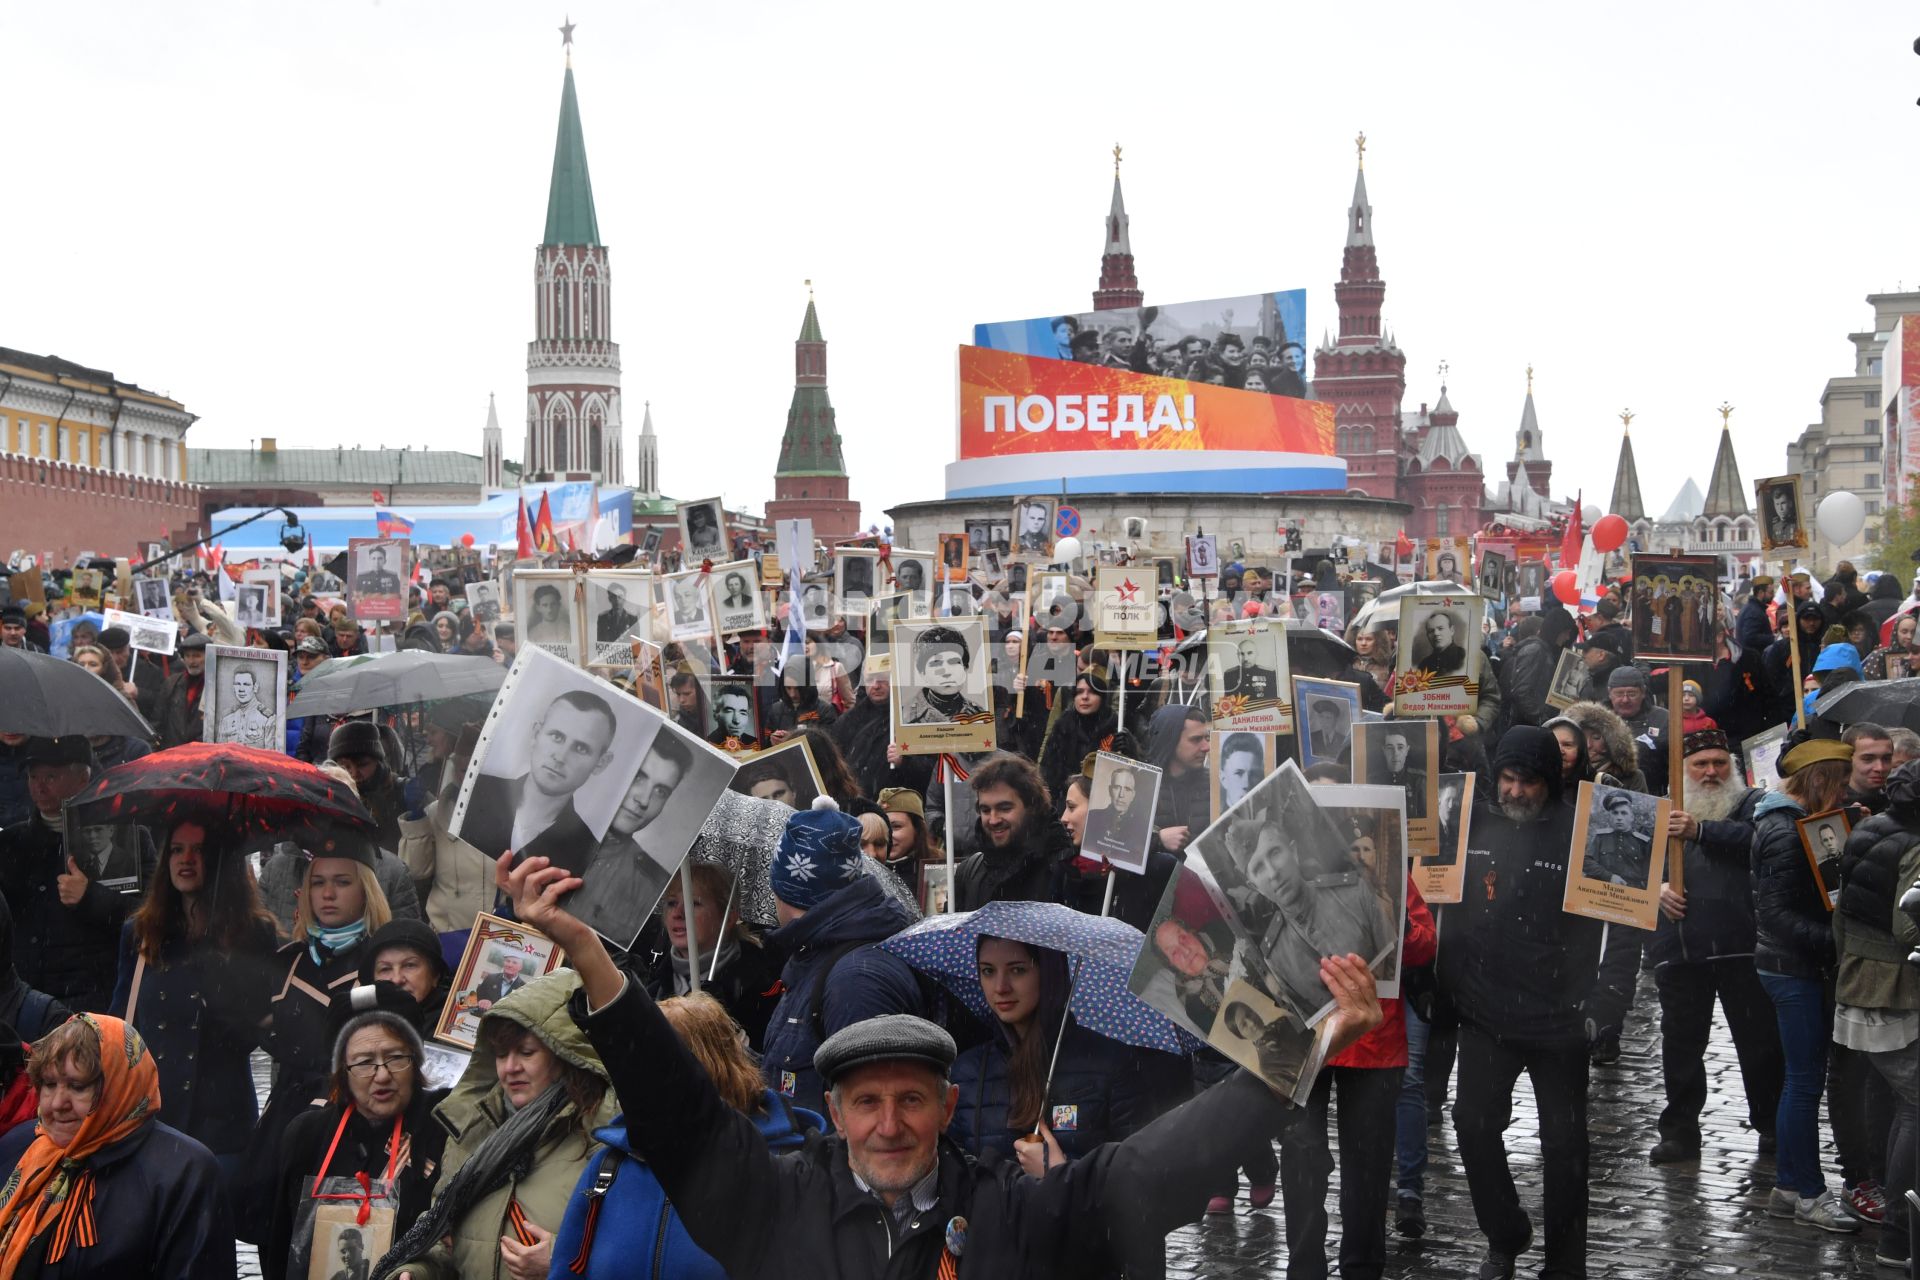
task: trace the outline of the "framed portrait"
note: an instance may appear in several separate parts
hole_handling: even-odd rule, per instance
[[[840,547],[835,549],[833,564],[834,581],[833,594],[837,598],[842,615],[850,619],[863,619],[867,617],[879,592],[878,549]]]
[[[516,570],[512,576],[514,616],[520,648],[538,648],[568,663],[581,664],[586,651],[577,609],[574,604],[574,573],[570,570]]]
[[[984,620],[976,617],[920,621],[895,620],[890,630],[893,659],[891,677],[893,689],[889,702],[896,740],[906,754],[964,753],[995,750],[996,743]]]
[[[1484,653],[1480,643],[1486,601],[1477,595],[1419,595],[1403,598],[1400,607],[1399,647],[1396,659],[1394,710],[1398,716],[1455,716],[1472,713],[1477,707]]]
[[[1438,721],[1430,719],[1401,720],[1359,721],[1353,726],[1352,781],[1360,783],[1397,786],[1405,791],[1409,846],[1414,854],[1424,857],[1438,853],[1439,825],[1439,768],[1441,748]]]
[[[1238,955],[1248,947],[1232,923],[1233,908],[1203,863],[1197,858],[1182,862],[1169,879],[1146,930],[1146,940],[1129,975],[1128,989],[1145,1003],[1200,1039],[1206,1039],[1221,1008],[1226,985]]]
[[[1836,908],[1841,885],[1840,858],[1850,832],[1850,824],[1845,810],[1832,809],[1797,819],[1795,824],[1804,850],[1807,856],[1822,902],[1830,913]]]
[[[488,857],[498,857],[517,837],[516,857],[545,857],[585,881],[567,900],[567,909],[618,947],[629,949],[737,767],[732,758],[641,700],[536,648],[523,649],[487,715],[448,828]],[[528,809],[548,816],[532,831],[521,824]]]
[[[1671,801],[1613,787],[1583,781],[1576,802],[1575,832],[1570,853],[1563,907],[1568,913],[1651,931],[1657,926],[1659,889],[1664,876],[1667,845],[1666,830]],[[1549,859],[1554,851],[1542,849],[1535,856]]]
[[[234,619],[243,629],[262,630],[268,626],[267,615],[268,602],[272,593],[265,584],[243,582],[234,586]]]
[[[1089,805],[1080,846],[1082,854],[1137,874],[1144,874],[1153,830],[1153,817],[1163,773],[1160,769],[1104,750],[1097,753],[1089,790]]]
[[[777,553],[771,550],[761,552],[755,557],[759,571],[759,579],[761,587],[768,590],[776,590],[784,584],[785,579]]]
[[[1393,924],[1390,946],[1368,958],[1382,999],[1400,995],[1401,947],[1405,932],[1410,856],[1405,832],[1404,793],[1397,788],[1331,783],[1311,786],[1312,797],[1350,839],[1349,851],[1366,883],[1372,888]],[[1322,886],[1314,881],[1316,892]]]
[[[964,581],[968,573],[969,552],[966,533],[944,533],[939,535],[941,579],[950,583]]]
[[[238,745],[285,754],[286,665],[288,654],[283,650],[210,645],[206,649],[202,705],[204,741]]]
[[[806,739],[796,735],[778,745],[753,754],[742,762],[728,785],[729,790],[752,798],[776,800],[796,810],[807,810],[818,796],[825,793],[825,785]]]
[[[1507,598],[1507,585],[1510,562],[1505,554],[1496,550],[1482,549],[1479,554],[1477,569],[1479,593],[1496,609],[1504,609]]]
[[[1296,1103],[1309,1096],[1317,1073],[1325,1059],[1326,1032],[1308,1027],[1299,1016],[1275,1003],[1257,986],[1240,976],[1230,981],[1223,992],[1221,1007],[1207,1037],[1207,1043],[1266,1082],[1269,1086]]]
[[[1197,853],[1234,908],[1235,928],[1251,943],[1248,975],[1274,1000],[1313,1026],[1333,1010],[1333,999],[1319,975],[1323,955],[1353,953],[1375,961],[1399,943],[1388,899],[1356,856],[1353,836],[1319,802],[1296,763],[1289,760],[1253,788],[1244,802],[1230,810],[1192,842],[1189,864]]]
[[[502,614],[501,587],[494,579],[482,578],[465,584],[463,588],[463,595],[467,602],[469,612],[476,621],[490,627],[501,620]]]
[[[718,563],[731,559],[731,545],[728,535],[724,505],[720,497],[678,503],[677,514],[682,546],[681,565],[696,567],[704,561]]]
[[[1643,661],[1713,661],[1715,621],[1720,594],[1718,582],[1719,566],[1716,556],[1640,556],[1634,558],[1630,606],[1636,658]]]
[[[281,588],[282,584],[281,573],[277,567],[243,570],[240,587],[261,587],[264,606],[260,614],[266,621],[259,623],[251,623],[241,620],[243,626],[278,627],[283,625]],[[236,597],[244,610],[244,597]]]
[[[1468,829],[1477,778],[1473,773],[1439,774],[1438,787],[1438,836],[1436,852],[1430,856],[1416,859],[1411,870],[1416,888],[1430,905],[1462,902]]]
[[[925,618],[931,615],[933,585],[937,580],[937,558],[930,553],[895,547],[890,554],[891,589],[908,597],[907,612],[910,617]]]
[[[1360,720],[1361,692],[1359,684],[1314,677],[1293,676],[1294,701],[1302,727],[1299,734],[1299,754],[1303,767],[1319,763],[1332,763],[1347,768],[1351,758],[1352,726]]]
[[[142,846],[140,829],[133,824],[122,822],[80,825],[74,810],[69,807],[63,814],[64,853],[71,857],[90,882],[112,892],[136,896],[142,890],[141,863]]]
[[[769,625],[763,596],[751,561],[743,560],[715,566],[708,579],[714,633],[723,635],[766,630]]]
[[[647,527],[642,535],[640,543],[640,555],[650,558],[659,550],[662,539],[662,530],[657,526]]]
[[[399,538],[349,538],[347,551],[348,559],[349,609],[352,617],[359,621],[383,621],[404,619],[406,615],[406,589],[409,566],[410,540]]]
[[[1584,658],[1580,650],[1569,648],[1560,654],[1550,680],[1549,690],[1545,700],[1548,705],[1562,709],[1583,700],[1588,674]]]
[[[392,1246],[397,1194],[391,1184],[377,1182],[366,1200],[364,1221],[357,1185],[352,1179],[329,1176],[320,1185],[318,1198],[302,1196],[283,1275],[292,1280],[337,1280],[368,1275],[372,1267]]]
[[[1230,809],[1246,800],[1254,788],[1279,766],[1276,735],[1243,730],[1213,730],[1209,756],[1210,819],[1215,822]]]
[[[480,1022],[495,1003],[559,967],[565,954],[552,939],[524,924],[481,912],[475,919],[432,1038],[473,1052]]]
[[[663,650],[660,645],[647,640],[636,640],[632,643],[634,675],[634,691],[646,704],[664,712],[667,708]]]
[[[141,614],[109,609],[102,612],[105,628],[122,628],[128,632],[130,647],[136,651],[166,655],[174,653],[178,635],[177,627],[170,618],[164,621]]]
[[[1524,606],[1537,611],[1545,591],[1547,567],[1543,561],[1532,560],[1521,562],[1517,567],[1515,592]]]
[[[139,577],[134,580],[134,595],[138,612],[146,617],[169,622],[173,621],[171,602],[170,584],[165,578]]]
[[[809,631],[819,632],[828,629],[832,623],[831,582],[826,580],[808,580],[803,582],[801,589],[801,616],[803,626]]]
[[[993,522],[988,519],[968,519],[963,522],[969,555],[977,557],[993,546],[992,531]]]
[[[1011,548],[1014,555],[1034,558],[1043,563],[1048,562],[1053,554],[1056,500],[1048,497],[1020,497],[1013,504],[1011,522]]]
[[[1339,634],[1345,630],[1346,598],[1344,590],[1314,592],[1311,597],[1314,615],[1313,622],[1317,627]]]
[[[633,663],[633,642],[650,636],[652,616],[652,578],[644,572],[632,570],[590,570],[584,576],[584,596],[588,658],[587,665],[627,668]]]
[[[1156,648],[1159,643],[1159,600],[1150,580],[1134,566],[1099,565],[1095,571],[1094,610],[1094,646],[1107,650],[1134,650]]]
[[[760,729],[752,676],[742,675],[713,676],[708,683],[708,723],[706,741],[733,756],[756,750],[760,740]]]
[[[1000,581],[1005,575],[1006,568],[1002,550],[997,547],[989,545],[977,554],[977,562],[981,571],[989,582]]]
[[[1424,540],[1422,565],[1424,576],[1428,580],[1453,582],[1464,586],[1470,579],[1466,576],[1470,562],[1469,541],[1465,536],[1429,537]]]
[[[1271,618],[1252,618],[1218,624],[1207,631],[1207,675],[1212,725],[1217,729],[1248,729],[1261,732],[1292,733],[1294,728],[1287,651],[1281,624]]]
[[[1783,783],[1778,770],[1778,758],[1782,753],[1792,725],[1789,721],[1742,740],[1739,749],[1745,780],[1749,786],[1765,791],[1778,790]]]
[[[868,617],[867,649],[863,666],[863,672],[878,675],[889,675],[892,670],[892,628],[894,623],[903,618],[911,619],[909,612],[911,601],[905,594],[882,594],[874,599]]]
[[[948,866],[943,862],[922,862],[919,871],[918,899],[924,916],[934,916],[950,913],[953,909],[952,885]]]
[[[1213,535],[1185,535],[1187,577],[1218,577],[1220,566],[1217,537]]]
[[[1800,474],[1794,474],[1757,479],[1754,483],[1756,513],[1759,525],[1762,551],[1789,550],[1804,550],[1810,545],[1804,515],[1805,508]]]
[[[665,576],[665,604],[670,639],[676,641],[697,640],[715,635],[705,573],[695,569]]]
[[[1353,579],[1344,584],[1345,601],[1344,618],[1347,623],[1357,622],[1362,609],[1376,598],[1382,589],[1382,583],[1376,580],[1364,579]]]

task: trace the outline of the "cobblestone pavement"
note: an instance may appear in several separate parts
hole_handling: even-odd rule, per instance
[[[1767,1217],[1763,1207],[1772,1184],[1773,1160],[1755,1154],[1755,1136],[1744,1127],[1744,1100],[1732,1043],[1719,1016],[1707,1060],[1712,1092],[1703,1118],[1704,1154],[1699,1163],[1655,1168],[1646,1161],[1663,1101],[1657,1028],[1658,1002],[1650,975],[1643,975],[1617,1065],[1593,1071],[1590,1106],[1591,1167],[1589,1276],[1611,1280],[1685,1280],[1692,1277],[1739,1276],[1751,1280],[1792,1280],[1899,1275],[1873,1262],[1874,1231],[1843,1237]],[[1471,1277],[1484,1254],[1449,1122],[1433,1126],[1426,1192],[1427,1235],[1418,1242],[1388,1234],[1387,1277]],[[1234,1216],[1211,1218],[1168,1238],[1169,1280],[1267,1280],[1285,1273],[1285,1227],[1279,1199],[1267,1210],[1251,1210],[1242,1185]],[[1523,1203],[1539,1228],[1541,1171],[1531,1095],[1523,1075],[1507,1144]],[[1338,1257],[1337,1169],[1329,1190],[1329,1257]],[[1520,1261],[1520,1276],[1537,1274],[1542,1258],[1537,1244]],[[241,1276],[260,1275],[252,1249],[242,1245]],[[1837,1185],[1837,1161],[1828,1140],[1823,1163],[1831,1184]],[[256,1081],[265,1095],[264,1060],[256,1056]]]
[[[1754,1280],[1789,1280],[1900,1275],[1873,1262],[1877,1227],[1846,1237],[1770,1218],[1763,1208],[1773,1182],[1773,1159],[1756,1155],[1756,1138],[1744,1125],[1745,1103],[1732,1042],[1719,1015],[1707,1058],[1712,1091],[1703,1119],[1703,1157],[1698,1163],[1654,1168],[1647,1163],[1663,1101],[1657,997],[1650,974],[1643,974],[1617,1065],[1593,1071],[1589,1109],[1591,1182],[1588,1275],[1609,1280],[1680,1280],[1691,1277],[1739,1276]],[[1449,1119],[1431,1128],[1425,1206],[1429,1229],[1419,1242],[1388,1235],[1387,1277],[1457,1277],[1474,1275],[1484,1253]],[[1172,1278],[1272,1278],[1285,1273],[1285,1223],[1278,1197],[1269,1209],[1251,1210],[1242,1185],[1233,1217],[1215,1217],[1175,1233],[1168,1241],[1168,1276]],[[1531,1095],[1523,1075],[1507,1143],[1523,1206],[1535,1222],[1536,1244],[1520,1258],[1519,1276],[1539,1274],[1540,1158]],[[1329,1190],[1329,1258],[1338,1257],[1337,1170]],[[1837,1165],[1823,1113],[1824,1167],[1831,1186],[1837,1186]]]

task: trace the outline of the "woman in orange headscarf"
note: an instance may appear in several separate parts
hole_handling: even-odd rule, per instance
[[[158,1121],[161,1105],[157,1067],[140,1036],[122,1020],[81,1013],[34,1043],[29,1068],[39,1092],[38,1131],[0,1192],[0,1275],[78,1280],[83,1277],[230,1280],[235,1274],[234,1244],[214,1157],[202,1144]]]

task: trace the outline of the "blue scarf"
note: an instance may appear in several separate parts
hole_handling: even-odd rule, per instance
[[[368,934],[364,915],[351,924],[330,928],[315,923],[308,926],[308,948],[309,954],[316,966],[323,966],[328,958],[356,945]]]

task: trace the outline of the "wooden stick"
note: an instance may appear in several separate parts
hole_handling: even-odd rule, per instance
[[[1684,733],[1676,734],[1682,714],[1683,688],[1683,673],[1680,663],[1674,662],[1669,666],[1668,677],[1668,787],[1671,800],[1677,808],[1684,793]],[[1677,893],[1684,893],[1684,853],[1685,841],[1678,837],[1669,839],[1667,881]]]

